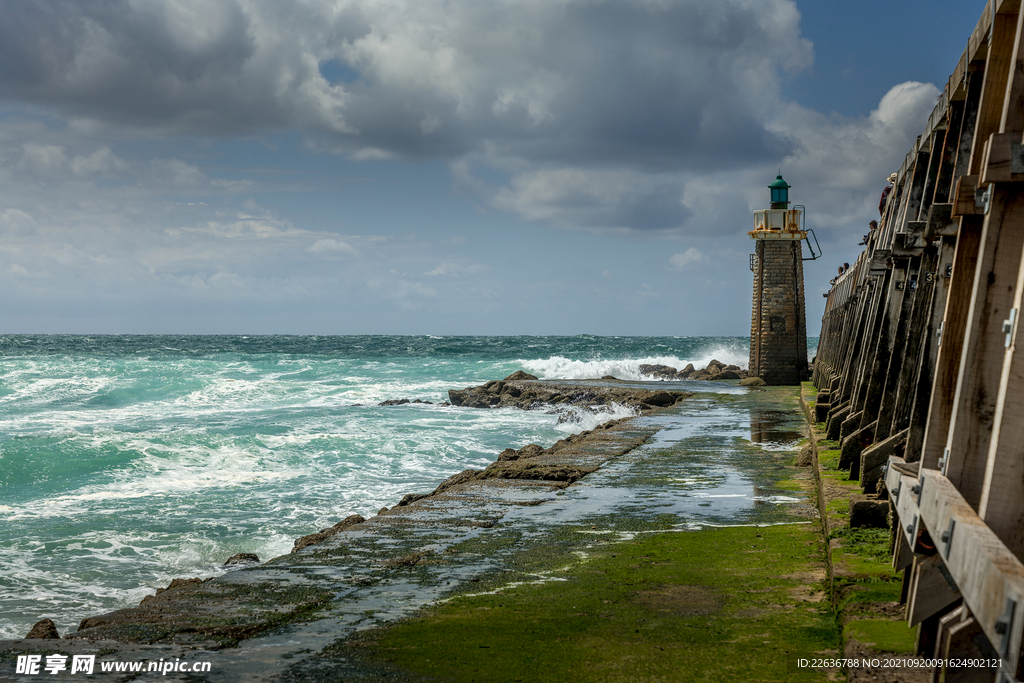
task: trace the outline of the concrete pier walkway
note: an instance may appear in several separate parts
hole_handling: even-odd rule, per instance
[[[184,584],[147,600],[140,607],[91,619],[81,631],[59,640],[19,640],[0,643],[0,680],[34,681],[39,677],[14,673],[18,654],[97,654],[95,678],[124,678],[126,674],[100,674],[101,662],[143,662],[145,668],[131,680],[267,681],[272,680],[378,680],[439,676],[469,680],[452,658],[469,646],[477,655],[491,646],[467,642],[467,636],[447,639],[452,652],[435,661],[435,670],[399,653],[387,639],[405,629],[427,628],[437,614],[462,615],[478,609],[477,600],[532,600],[554,589],[545,604],[549,616],[570,614],[574,606],[559,603],[559,590],[582,590],[590,598],[622,603],[622,623],[615,624],[616,607],[608,607],[608,625],[640,634],[631,649],[641,655],[647,647],[669,647],[684,660],[689,657],[686,628],[700,629],[700,622],[757,636],[756,650],[775,650],[774,665],[792,668],[796,659],[835,646],[823,597],[824,561],[810,470],[792,466],[796,448],[806,432],[797,388],[773,387],[751,390],[722,382],[658,382],[657,389],[697,391],[691,398],[651,415],[623,420],[545,458],[546,465],[596,470],[572,484],[544,479],[490,479],[452,486],[441,494],[390,510],[318,544],[209,581]],[[676,559],[647,567],[641,555],[631,581],[578,585],[580,572],[607,573],[651,542]],[[514,652],[505,654],[491,675],[475,674],[478,680],[516,679],[515,666],[531,660]],[[209,661],[208,673],[144,672],[149,663],[161,660],[182,667]],[[507,627],[543,616],[525,607],[502,618]],[[771,623],[789,624],[794,613],[806,633],[772,633]],[[824,680],[817,671],[788,670],[788,679]],[[618,644],[594,642],[592,647],[612,656]],[[77,680],[81,675],[62,672],[46,680]],[[625,590],[631,599],[598,598]],[[579,653],[576,646],[563,649],[568,662]],[[589,678],[613,680],[608,669]],[[753,593],[739,590],[744,575]],[[677,565],[669,577],[660,567]],[[695,583],[704,570],[717,572]],[[651,681],[664,677],[652,668]]]

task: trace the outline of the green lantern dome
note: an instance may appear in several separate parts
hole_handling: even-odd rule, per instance
[[[771,209],[788,208],[789,203],[788,196],[788,190],[791,186],[784,180],[780,174],[772,184],[768,186],[771,192]]]

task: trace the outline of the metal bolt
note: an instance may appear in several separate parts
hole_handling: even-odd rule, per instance
[[[1003,619],[998,619],[995,624],[995,629],[996,633],[1002,634],[1006,633],[1009,625],[1007,621]]]
[[[912,486],[912,493],[917,494],[921,493],[921,486],[920,484],[916,484]]]
[[[948,531],[943,531],[941,535],[941,541],[944,543],[948,543],[950,538],[950,532]]]

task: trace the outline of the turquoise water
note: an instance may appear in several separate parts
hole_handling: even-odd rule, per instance
[[[593,378],[607,375],[636,380],[640,363],[703,366],[713,358],[746,367],[747,338],[450,337],[14,336],[0,337],[0,638],[22,637],[39,618],[53,618],[62,634],[75,629],[82,618],[134,604],[175,577],[212,576],[223,572],[222,561],[237,552],[255,552],[264,560],[290,551],[293,540],[356,512],[368,517],[410,492],[428,492],[445,478],[468,467],[483,468],[504,448],[552,441],[628,412],[621,407],[603,416],[550,414],[543,411],[478,410],[421,404],[381,407],[379,401],[402,398],[444,402],[448,390],[477,384],[524,369],[542,378]]]

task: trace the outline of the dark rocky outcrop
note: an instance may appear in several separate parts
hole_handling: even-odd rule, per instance
[[[260,562],[258,555],[251,553],[237,553],[224,562],[224,566],[239,564],[251,564]]]
[[[537,383],[514,380],[490,381],[481,386],[449,391],[451,405],[464,407],[483,408],[514,407],[526,410],[542,407],[559,406],[596,407],[618,404],[642,411],[670,405],[688,396],[687,392],[675,391],[655,391],[644,389],[578,384],[562,384],[549,382]]]
[[[25,637],[28,639],[60,639],[58,631],[54,622],[48,618],[44,618],[35,624]]]
[[[520,370],[506,377],[503,381],[514,381],[535,380],[539,379],[535,376]]]
[[[362,516],[356,514],[348,517],[331,527],[323,529],[317,533],[304,536],[295,540],[293,548],[291,552],[296,552],[310,545],[313,545],[336,535],[349,528],[366,521]]]
[[[740,382],[740,386],[765,386],[766,382],[758,377],[747,377]]]
[[[642,375],[666,379],[676,379],[678,375],[677,369],[669,366],[653,364],[641,364],[638,369]]]
[[[696,369],[691,362],[681,370],[677,370],[669,366],[653,364],[641,364],[639,368],[640,374],[644,376],[668,381],[681,380],[728,380],[743,379],[747,377],[747,372],[736,365],[727,365],[717,360],[711,360],[706,368]]]
[[[431,494],[415,494],[412,493],[404,495],[397,505],[400,507],[404,507],[424,498],[428,497]]]

